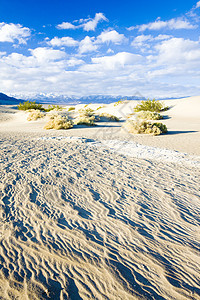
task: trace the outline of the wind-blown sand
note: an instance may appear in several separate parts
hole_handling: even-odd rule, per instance
[[[171,131],[183,131],[159,137],[145,136],[131,136],[121,129],[121,123],[102,124],[93,128],[75,128],[64,131],[46,131],[42,129],[44,121],[30,122],[25,121],[24,113],[19,112],[8,116],[6,112],[1,114],[5,121],[0,123],[1,142],[0,181],[1,200],[0,219],[0,299],[160,299],[200,299],[200,214],[200,179],[200,154],[199,150],[200,118],[196,112],[200,101],[200,97],[180,100],[170,100],[174,107],[166,114],[171,117],[165,121]],[[187,113],[179,113],[183,103],[190,108]],[[196,103],[196,109],[192,109],[191,103]],[[118,113],[125,114],[118,106]],[[159,146],[163,149],[154,148]]]

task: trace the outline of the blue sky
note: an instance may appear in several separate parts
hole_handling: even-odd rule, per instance
[[[10,95],[23,96],[33,96],[39,93],[48,93],[79,96],[99,94],[110,95],[135,95],[140,94],[146,97],[174,97],[200,94],[200,29],[200,1],[140,1],[59,1],[18,1],[0,0],[0,91]]]

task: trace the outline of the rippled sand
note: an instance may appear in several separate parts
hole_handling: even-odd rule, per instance
[[[82,141],[54,140],[43,141],[26,136],[21,140],[17,135],[8,139],[4,135],[1,145],[1,200],[0,257],[1,261],[0,280],[0,294],[3,300],[15,297],[21,299],[189,299],[200,299],[200,258],[199,254],[200,238],[199,229],[200,221],[199,210],[200,206],[199,191],[199,170],[193,167],[169,163],[160,163],[148,160],[136,159],[113,153],[103,148],[92,148]]]
[[[9,121],[14,116],[2,112],[2,119],[7,123],[0,123],[0,277],[0,299],[73,299],[114,299],[200,299],[200,167],[197,158],[169,150],[140,146],[132,142],[104,140],[96,141],[99,128],[81,129],[74,129],[67,131],[43,131],[40,122],[26,124],[18,119],[13,122]],[[151,137],[153,141],[166,141],[169,137],[162,136],[158,139]],[[110,127],[105,127],[102,131],[104,138]],[[116,134],[119,127],[113,127]],[[123,132],[117,137],[122,138]],[[200,133],[194,133],[195,137]],[[181,140],[180,134],[177,140]]]

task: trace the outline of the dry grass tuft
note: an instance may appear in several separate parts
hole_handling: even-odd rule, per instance
[[[101,113],[99,116],[100,118],[104,120],[105,118],[105,121],[109,121],[118,122],[120,121],[119,118],[111,114],[107,113]]]
[[[30,109],[29,112],[27,119],[29,121],[36,121],[36,120],[44,117],[45,116],[44,113],[43,114],[40,110]]]
[[[79,125],[95,126],[96,124],[94,123],[95,119],[95,117],[93,116],[89,116],[91,117],[87,116],[82,115],[84,116],[79,115],[74,121],[74,124]]]
[[[53,114],[55,115],[51,114],[53,115],[50,115],[50,119],[44,127],[44,129],[48,130],[50,129],[54,129],[58,130],[63,129],[69,129],[73,127],[73,125],[72,121],[67,119],[67,117],[59,115]]]
[[[79,109],[78,113],[79,111],[79,117],[90,117],[94,115],[94,110],[90,108],[81,108],[83,109]]]
[[[127,120],[124,124],[123,126],[129,133],[138,134],[144,134],[159,135],[167,132],[167,126],[161,123],[152,123],[145,121],[140,122],[142,121]]]
[[[140,119],[149,120],[159,120],[163,118],[158,112],[145,111],[141,111],[137,113],[137,117]]]

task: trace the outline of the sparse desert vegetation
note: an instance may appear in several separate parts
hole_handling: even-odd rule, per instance
[[[78,112],[80,117],[90,117],[94,115],[94,110],[90,108],[85,107],[81,109],[80,108]]]
[[[36,110],[45,111],[45,110],[42,105],[43,104],[39,104],[34,101],[30,102],[31,101],[25,101],[27,102],[20,103],[17,106],[19,110],[23,110],[24,111],[33,109]]]
[[[140,121],[130,120],[130,119],[126,121],[123,126],[129,133],[138,134],[144,134],[159,135],[167,132],[167,126],[161,123],[153,123],[146,121]]]
[[[47,112],[54,110],[55,111],[62,111],[63,109],[61,106],[57,105],[48,105],[48,108],[44,110]]]
[[[68,112],[76,110],[75,109],[75,107],[69,107],[68,110]]]
[[[73,122],[70,120],[65,116],[57,115],[53,115],[55,116],[51,115],[49,120],[44,127],[44,129],[48,130],[50,129],[54,129],[58,130],[63,129],[69,129],[73,127]]]
[[[79,125],[93,126],[97,125],[95,123],[95,116],[88,116],[80,115],[74,120],[74,124]]]
[[[44,117],[45,116],[44,113],[39,110],[32,109],[28,111],[30,112],[29,113],[27,119],[29,121],[35,121],[39,119]]]
[[[145,111],[141,111],[139,112],[138,112],[136,116],[140,119],[149,120],[158,120],[163,119],[163,116],[158,113],[159,112]]]
[[[160,111],[164,111],[168,109],[168,107],[167,107],[162,103],[158,100],[152,99],[154,100],[147,99],[149,100],[145,100],[141,101],[141,104],[138,104],[134,109],[135,112],[146,111],[157,112],[159,113]]]
[[[119,118],[114,115],[107,113],[102,113],[99,115],[100,119],[102,119],[106,121],[110,121],[119,122],[120,121]]]

